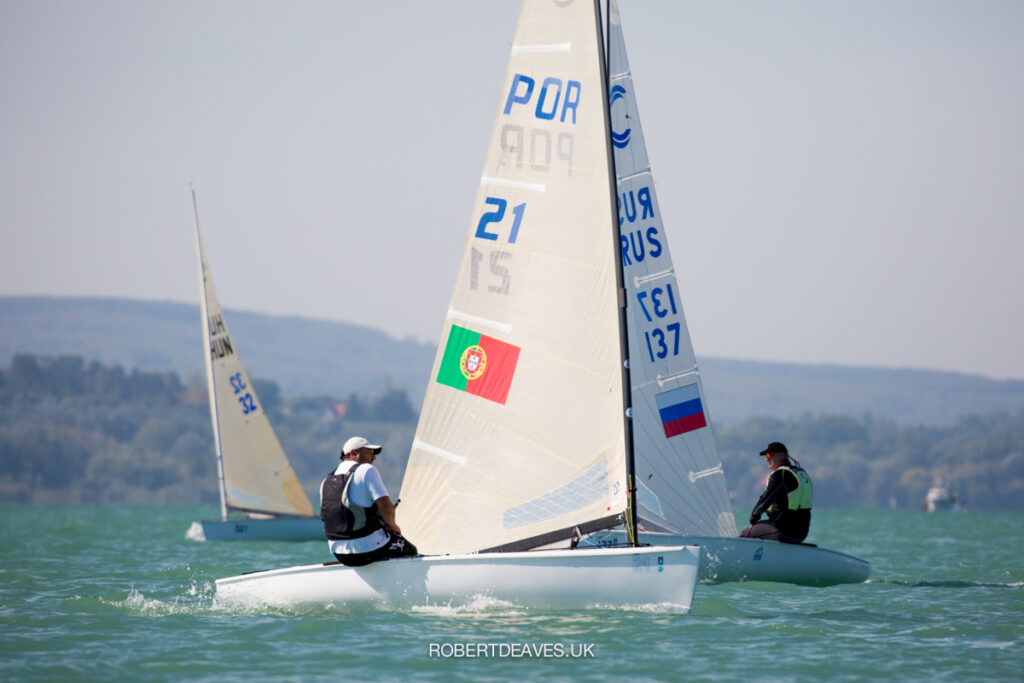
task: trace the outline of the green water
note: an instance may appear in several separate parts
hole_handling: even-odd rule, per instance
[[[626,676],[641,680],[865,680],[883,677],[905,680],[1021,680],[1024,670],[1024,513],[966,511],[931,515],[915,511],[816,511],[810,541],[871,560],[873,573],[867,583],[821,589],[762,583],[698,586],[691,613],[592,610],[572,612],[526,610],[483,600],[472,608],[421,610],[409,613],[236,612],[216,606],[213,579],[246,571],[329,560],[324,543],[288,544],[194,543],[183,538],[191,520],[216,515],[214,508],[56,507],[1,507],[3,551],[0,566],[0,680],[366,680],[375,678],[413,680],[597,679]],[[489,657],[431,657],[468,646]]]

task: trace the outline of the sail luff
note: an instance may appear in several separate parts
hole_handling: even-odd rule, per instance
[[[228,517],[228,510],[222,450],[221,432],[219,424],[214,371],[210,351],[211,342],[208,321],[209,321],[208,298],[206,283],[206,257],[201,235],[196,194],[193,188],[192,195],[196,228],[196,240],[200,297],[201,326],[203,334],[204,364],[207,380],[208,399],[211,417],[217,467],[218,485],[222,520],[226,521]]]
[[[612,219],[613,230],[611,247],[614,254],[616,286],[619,309],[619,338],[622,380],[623,408],[623,419],[625,438],[625,458],[627,502],[625,526],[630,545],[638,545],[635,470],[632,415],[631,378],[629,363],[629,351],[627,305],[621,248],[621,229],[616,198],[618,194],[614,152],[611,141],[611,129],[609,101],[610,73],[605,45],[610,47],[610,34],[612,2],[606,4],[606,32],[602,34],[602,24],[600,16],[600,0],[594,0],[594,8],[598,33],[599,55],[602,75],[601,79],[606,151],[608,159],[609,172],[608,176],[610,204],[609,208]]]

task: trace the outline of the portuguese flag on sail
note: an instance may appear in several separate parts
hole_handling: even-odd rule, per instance
[[[501,404],[505,404],[521,348],[472,330],[452,324],[437,378],[438,382]]]

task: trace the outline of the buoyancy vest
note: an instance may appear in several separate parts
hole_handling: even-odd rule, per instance
[[[776,470],[783,470],[791,473],[795,478],[797,482],[797,488],[787,492],[787,509],[792,510],[811,509],[813,498],[813,485],[811,479],[808,474],[803,468],[796,466],[789,466],[781,465]]]
[[[332,471],[324,480],[322,491],[321,518],[324,524],[325,533],[328,540],[347,540],[365,537],[384,527],[375,506],[363,507],[352,502],[349,497],[349,487],[355,473],[364,463],[358,463],[343,474],[339,475]]]

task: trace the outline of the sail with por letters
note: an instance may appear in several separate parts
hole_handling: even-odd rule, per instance
[[[463,254],[401,490],[398,523],[424,554],[527,548],[570,536],[574,527],[597,529],[621,522],[626,505],[624,416],[608,127],[598,19],[593,3],[529,0],[523,3]]]
[[[259,515],[290,515],[313,516],[313,509],[267,417],[234,345],[217,296],[197,223],[197,247],[199,251],[201,301],[207,324],[204,334],[208,388],[211,398],[211,415],[215,438],[218,442],[222,463],[222,507],[227,512],[233,510]]]
[[[624,279],[626,288],[638,518],[647,529],[693,534],[736,536],[737,529],[684,314],[679,289],[647,153],[616,0],[609,0],[609,103],[617,185]]]

